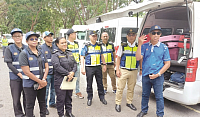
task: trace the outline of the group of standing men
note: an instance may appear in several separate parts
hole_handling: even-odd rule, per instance
[[[101,36],[102,42],[97,44],[97,35],[96,31],[91,31],[89,37],[91,42],[85,43],[79,56],[79,47],[78,43],[74,41],[76,38],[76,32],[72,29],[68,30],[67,34],[68,38],[67,42],[68,48],[72,53],[77,63],[77,71],[74,76],[77,77],[76,91],[76,95],[80,98],[84,98],[81,93],[79,87],[79,82],[80,78],[79,69],[81,65],[81,72],[84,76],[86,73],[87,89],[87,105],[90,106],[92,105],[93,93],[92,82],[93,84],[93,77],[95,76],[97,83],[99,99],[105,105],[107,105],[107,101],[105,99],[105,95],[107,92],[107,72],[111,78],[113,93],[116,93],[115,104],[115,109],[117,112],[121,112],[121,104],[123,91],[127,82],[127,94],[126,98],[127,102],[126,106],[133,110],[137,110],[135,106],[132,104],[135,85],[139,66],[143,76],[142,83],[143,86],[141,111],[136,117],[142,117],[147,113],[148,107],[148,103],[151,87],[153,86],[155,93],[156,100],[157,104],[157,110],[156,112],[158,117],[162,117],[164,114],[164,103],[162,93],[162,86],[164,81],[163,74],[168,68],[170,64],[170,59],[169,52],[167,46],[159,42],[159,38],[161,35],[161,28],[156,25],[151,27],[149,34],[151,38],[150,42],[146,44],[143,43],[146,37],[144,35],[139,38],[139,42],[138,45],[135,41],[136,37],[136,33],[131,29],[127,31],[127,43],[122,43],[118,50],[117,55],[117,63],[115,60],[116,53],[113,44],[108,42],[109,36],[107,32],[103,32]],[[13,104],[15,115],[16,117],[20,117],[24,116],[20,102],[21,91],[23,93],[22,82],[22,75],[20,72],[22,71],[19,65],[18,58],[19,54],[26,46],[20,43],[19,39],[23,34],[20,29],[15,28],[11,32],[11,34],[15,42],[15,43],[7,48],[5,54],[5,60],[10,70],[10,81],[11,92],[13,99]],[[57,47],[52,44],[52,37],[53,33],[46,31],[44,34],[44,39],[45,43],[39,47],[45,54],[49,65],[49,69],[46,81],[47,81],[46,94],[46,114],[50,114],[47,108],[47,102],[49,87],[51,87],[49,106],[52,107],[56,107],[55,100],[55,93],[53,71],[53,66],[51,62],[51,54]],[[117,84],[116,88],[116,81],[114,68],[116,67],[116,74],[118,77]],[[24,97],[24,107],[26,111],[26,101]],[[143,62],[139,62],[139,60],[143,60]],[[69,117],[73,117],[75,116],[69,115]],[[80,57],[81,59],[81,64],[80,63]]]

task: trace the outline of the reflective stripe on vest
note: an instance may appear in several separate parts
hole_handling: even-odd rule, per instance
[[[88,66],[94,66],[101,65],[100,62],[101,58],[100,60],[101,57],[100,55],[101,53],[101,46],[97,45],[95,47],[91,46],[88,46],[88,55],[86,56],[85,65]]]
[[[29,77],[25,75],[22,75],[22,78],[25,79],[29,79]],[[34,75],[38,78],[40,78],[40,75]]]
[[[72,53],[77,63],[79,63],[80,62],[79,57],[79,47],[77,43],[74,43],[74,45],[71,45],[69,42],[68,44],[68,51],[69,49]]]
[[[135,47],[129,47],[127,43],[127,46],[124,47],[123,45],[123,50],[122,54],[123,52],[121,59],[120,66],[121,68],[130,69],[137,69],[136,63],[137,65],[137,63],[135,55],[137,50],[137,49],[136,45]]]
[[[103,52],[104,58],[106,63],[114,63],[113,54],[113,47],[112,49],[113,46],[109,44],[107,45],[109,46],[104,46],[102,45]],[[102,64],[102,61],[101,62]]]
[[[2,39],[2,46],[8,46],[8,39]]]

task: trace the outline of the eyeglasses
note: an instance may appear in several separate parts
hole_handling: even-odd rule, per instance
[[[155,34],[159,35],[162,33],[160,32],[152,32],[152,35],[157,35]]]
[[[38,38],[33,39],[35,38],[31,38],[30,41],[38,41]]]
[[[135,34],[132,35],[128,35],[129,37],[133,36],[134,38]]]
[[[17,36],[11,36],[14,38],[19,38],[23,35],[19,35]]]

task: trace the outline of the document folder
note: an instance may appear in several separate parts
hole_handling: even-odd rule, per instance
[[[74,77],[72,82],[70,82],[66,81],[67,77],[66,75],[63,79],[62,84],[61,82],[60,89],[63,90],[71,90],[75,89],[76,85],[76,83],[77,77]]]

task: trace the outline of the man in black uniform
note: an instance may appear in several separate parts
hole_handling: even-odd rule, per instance
[[[91,106],[92,102],[93,94],[92,84],[93,82],[93,78],[94,74],[97,82],[98,92],[99,97],[101,102],[106,105],[107,103],[107,102],[104,97],[104,90],[102,80],[102,74],[101,61],[102,59],[103,67],[103,72],[107,71],[106,70],[106,65],[103,54],[102,48],[100,44],[96,43],[97,39],[97,35],[96,31],[91,31],[90,34],[89,39],[90,37],[90,42],[86,44],[85,45],[82,49],[81,54],[81,72],[84,76],[86,72],[87,82],[87,91],[88,97],[87,105],[90,106]],[[84,67],[85,64],[85,69]]]
[[[21,29],[15,28],[11,31],[12,38],[14,39],[15,43],[11,45],[8,46],[5,51],[5,55],[4,62],[6,62],[9,69],[10,69],[9,73],[10,79],[10,83],[11,93],[13,101],[13,105],[15,116],[16,117],[23,117],[24,115],[22,109],[21,103],[20,102],[20,98],[23,91],[23,99],[24,112],[25,110],[26,104],[25,100],[25,96],[23,90],[22,83],[22,76],[21,72],[22,70],[19,64],[18,57],[19,57],[19,53],[22,53],[20,52],[28,46],[26,46],[23,44],[22,43],[22,38],[23,38]]]

